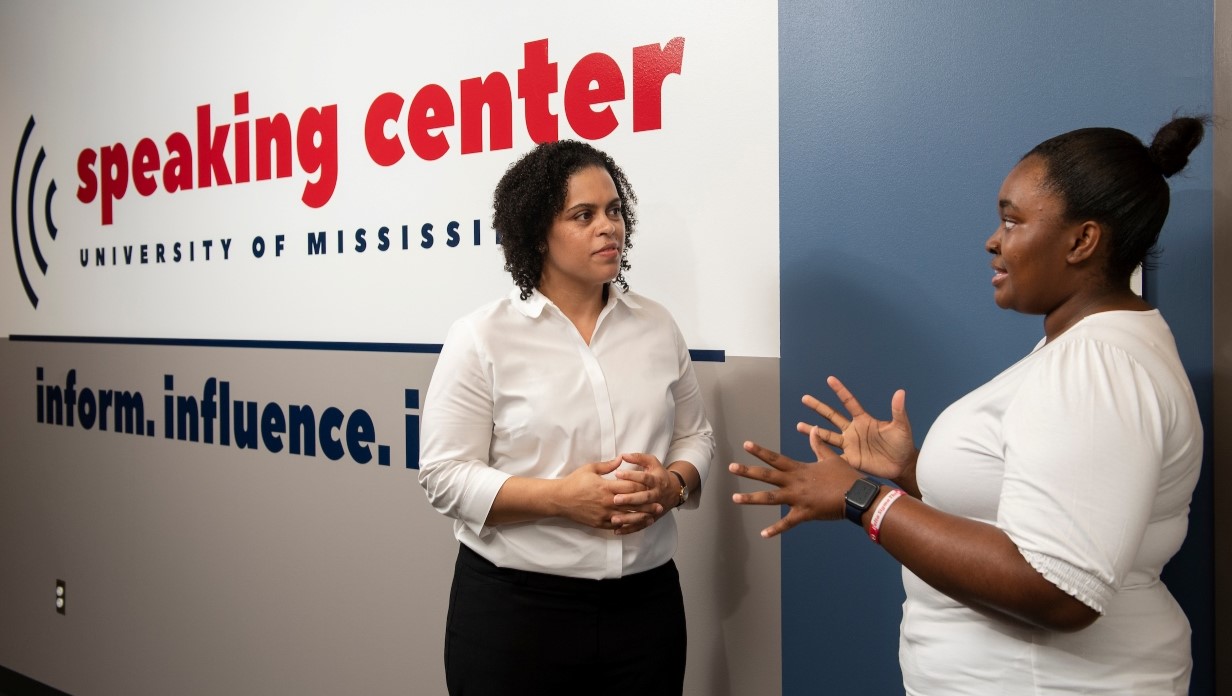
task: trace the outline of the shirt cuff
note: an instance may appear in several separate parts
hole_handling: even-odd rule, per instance
[[[491,528],[486,526],[486,521],[489,514],[494,500],[502,486],[513,475],[499,470],[484,467],[478,479],[466,494],[460,507],[459,519],[478,537],[484,538],[491,532]]]
[[[664,466],[670,466],[672,462],[683,461],[688,462],[697,470],[699,477],[699,485],[697,489],[690,492],[689,499],[682,507],[686,509],[694,509],[699,507],[701,498],[700,493],[705,486],[709,471],[710,461],[707,453],[688,448],[682,448],[668,453]]]

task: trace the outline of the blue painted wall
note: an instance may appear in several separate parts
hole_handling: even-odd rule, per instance
[[[1213,6],[1209,0],[1086,2],[804,2],[780,2],[782,435],[787,453],[802,458],[809,452],[793,423],[810,415],[799,403],[801,393],[826,394],[825,375],[839,374],[870,409],[886,418],[892,390],[904,386],[918,444],[942,408],[1014,362],[1042,336],[1042,319],[1003,312],[993,305],[985,240],[997,224],[996,195],[1003,178],[1021,155],[1041,140],[1073,128],[1096,125],[1118,126],[1147,139],[1175,111],[1211,111]],[[896,633],[903,599],[898,565],[848,524],[812,524],[792,531],[783,539],[783,694],[900,692]],[[1165,572],[1165,580],[1186,610],[1194,630],[1194,694],[1213,694],[1213,519],[1210,495],[1211,333],[1211,150],[1209,142],[1196,152],[1186,177],[1172,179],[1173,210],[1162,237],[1164,254],[1146,280],[1148,299],[1160,307],[1175,333],[1207,426],[1207,456],[1185,546]]]

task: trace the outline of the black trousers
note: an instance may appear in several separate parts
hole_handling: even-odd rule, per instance
[[[686,651],[686,626],[678,573],[673,561],[649,571],[617,579],[589,580],[499,568],[462,544],[457,561],[449,605],[444,653],[447,685],[451,696],[518,695],[681,695],[683,687]]]

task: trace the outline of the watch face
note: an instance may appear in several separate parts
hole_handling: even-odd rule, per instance
[[[881,486],[866,478],[856,481],[846,495],[846,499],[847,503],[863,511],[868,509],[879,492]]]
[[[858,525],[862,525],[862,515],[871,507],[879,492],[881,486],[870,478],[863,478],[855,482],[845,495],[845,516],[852,522]]]

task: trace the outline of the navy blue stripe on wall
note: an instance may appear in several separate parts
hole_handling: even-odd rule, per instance
[[[196,339],[149,337],[52,336],[45,335],[10,335],[9,341],[111,345],[130,345],[266,349],[285,350],[315,350],[435,354],[440,352],[442,344],[359,342],[341,342],[223,339]],[[689,353],[693,362],[725,362],[725,351],[712,349],[690,349]]]
[[[993,305],[985,240],[997,225],[996,196],[1002,180],[1023,153],[1047,137],[1082,126],[1113,125],[1147,138],[1178,109],[1209,113],[1212,102],[1213,6],[1211,1],[1124,0],[1111,13],[1106,3],[863,2],[782,0],[779,6],[780,94],[781,436],[787,455],[811,459],[806,441],[793,426],[811,415],[799,402],[801,394],[828,395],[825,376],[839,375],[872,413],[888,419],[892,391],[904,387],[918,445],[942,408],[1014,363],[1043,336],[1042,319],[1000,311]],[[783,694],[902,693],[897,654],[902,595],[899,565],[850,524],[807,524],[782,538]],[[1162,235],[1163,256],[1147,281],[1148,299],[1159,307],[1173,328],[1207,428],[1207,454],[1185,545],[1163,574],[1193,626],[1193,694],[1213,694],[1213,520],[1211,492],[1211,148],[1208,141],[1195,153],[1186,176],[1172,178],[1172,213]]]
[[[414,353],[439,353],[442,344],[394,343],[342,342],[264,340],[228,339],[201,339],[150,337],[55,336],[49,335],[9,335],[9,341],[103,345],[130,345],[185,347],[242,348],[285,350],[315,350]]]

